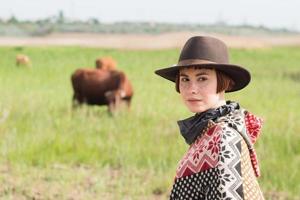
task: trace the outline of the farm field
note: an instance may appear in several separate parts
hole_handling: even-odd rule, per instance
[[[69,46],[43,46],[29,47],[1,46],[0,52],[0,199],[168,199],[174,177],[177,164],[188,147],[180,135],[176,121],[191,116],[182,104],[173,84],[162,79],[154,74],[154,70],[176,63],[180,50],[176,48],[149,50],[128,50],[91,47]],[[245,66],[252,72],[252,82],[247,88],[237,93],[227,94],[227,99],[239,101],[241,106],[264,119],[264,126],[256,147],[262,174],[259,182],[267,199],[300,199],[300,86],[300,47],[282,46],[253,49],[230,48],[231,62]],[[135,91],[130,112],[120,111],[113,117],[107,113],[107,107],[92,107],[84,106],[76,110],[71,109],[72,90],[70,76],[75,69],[83,67],[94,67],[95,58],[109,55],[118,62],[118,68],[124,71],[132,82]],[[14,57],[20,53],[28,55],[32,61],[32,67],[16,66]]]

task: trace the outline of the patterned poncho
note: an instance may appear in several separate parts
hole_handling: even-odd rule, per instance
[[[223,116],[219,117],[215,120],[209,120],[206,127],[202,132],[190,146],[188,150],[179,163],[176,173],[174,184],[171,192],[170,199],[197,200],[207,199],[212,200],[222,199],[227,200],[259,200],[264,199],[256,178],[260,175],[257,158],[253,146],[257,139],[261,128],[262,120],[243,109],[238,108]]]

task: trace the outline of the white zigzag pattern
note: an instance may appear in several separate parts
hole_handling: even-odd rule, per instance
[[[225,130],[223,130],[223,134],[226,134],[227,139],[220,139],[222,140],[221,145],[222,151],[225,152],[225,151],[230,152],[230,157],[223,157],[224,162],[221,161],[221,158],[220,159],[219,166],[218,164],[219,171],[223,171],[222,172],[221,174],[226,176],[227,181],[223,178],[225,184],[220,184],[220,189],[221,193],[226,194],[226,197],[229,198],[238,200],[243,198],[241,198],[239,194],[238,196],[237,190],[242,184],[242,178],[236,170],[235,167],[240,161],[240,153],[236,146],[236,144],[242,140],[242,138],[239,133],[238,133],[233,129],[230,128],[226,126],[224,126]],[[220,154],[220,158],[223,155],[221,154]],[[227,180],[230,179],[230,181]]]

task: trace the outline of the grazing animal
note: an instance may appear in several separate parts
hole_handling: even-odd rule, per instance
[[[96,64],[96,68],[98,69],[109,70],[116,70],[116,68],[117,64],[115,60],[110,57],[104,57],[96,59],[95,64]]]
[[[71,79],[74,93],[73,96],[73,108],[77,104],[81,105],[81,104],[85,103],[89,105],[108,105],[108,110],[112,113],[117,109],[121,102],[126,102],[129,109],[133,93],[133,89],[131,84],[125,73],[120,71],[114,70],[90,69],[78,69],[72,74]]]
[[[16,56],[16,64],[17,66],[22,65],[27,66],[31,66],[31,62],[28,56],[26,55],[20,54]]]

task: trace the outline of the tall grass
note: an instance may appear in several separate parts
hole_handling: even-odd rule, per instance
[[[20,48],[0,47],[0,119],[4,111],[9,113],[7,119],[0,124],[0,165],[14,168],[15,177],[22,176],[18,189],[35,187],[29,180],[36,172],[48,180],[48,184],[62,182],[59,191],[70,187],[80,170],[73,173],[74,167],[87,166],[89,175],[97,177],[94,186],[96,193],[103,195],[112,193],[115,198],[127,197],[140,199],[140,197],[163,193],[165,198],[172,184],[177,163],[188,147],[179,133],[176,121],[191,115],[182,104],[173,84],[154,75],[154,69],[175,64],[179,53],[178,49],[147,51],[137,51],[73,47],[26,47]],[[298,169],[300,164],[300,106],[300,47],[281,47],[269,49],[231,49],[231,62],[246,66],[252,73],[252,82],[247,88],[239,92],[226,95],[228,99],[235,100],[250,111],[264,118],[264,126],[261,136],[256,145],[262,171],[260,182],[264,192],[285,192],[290,198],[300,196],[300,173]],[[135,92],[130,112],[119,112],[114,118],[107,114],[106,107],[91,107],[85,106],[76,110],[71,110],[72,89],[70,82],[70,75],[76,69],[82,67],[93,67],[96,57],[110,55],[118,61],[119,68],[126,72],[133,84]],[[15,66],[15,56],[19,53],[26,53],[33,62],[31,69]],[[58,165],[66,167],[63,174],[52,167]],[[111,179],[114,170],[119,172],[116,179]],[[0,177],[0,183],[7,183],[7,179]],[[12,195],[13,191],[7,190],[4,196]],[[91,168],[98,172],[90,172]],[[108,183],[114,184],[112,189]],[[85,195],[92,195],[88,191]]]

